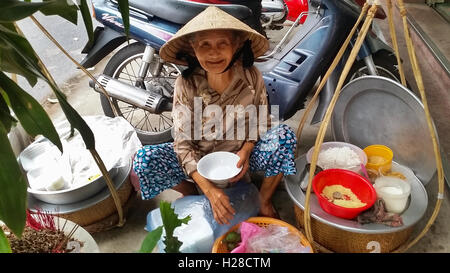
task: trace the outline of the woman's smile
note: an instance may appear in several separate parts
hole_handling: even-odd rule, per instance
[[[217,74],[223,73],[231,61],[235,50],[236,50],[236,45],[234,41],[232,31],[217,30],[215,31],[208,31],[197,33],[194,38],[192,45],[198,60],[203,69],[210,73]]]

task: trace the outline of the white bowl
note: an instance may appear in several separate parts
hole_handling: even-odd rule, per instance
[[[322,143],[320,151],[324,151],[330,149],[330,148],[341,147],[347,147],[353,150],[358,156],[361,162],[364,166],[367,164],[367,156],[363,150],[357,146],[349,143],[343,142],[326,142]],[[361,166],[359,165],[355,165],[355,166],[343,168],[343,169],[347,169],[358,173],[361,172]],[[314,146],[307,152],[306,156],[307,162],[310,163],[314,150]],[[335,168],[339,168],[341,167],[337,167]],[[319,166],[322,167],[324,166]]]
[[[243,167],[237,168],[236,166],[240,159],[238,155],[230,152],[214,152],[205,156],[200,159],[197,165],[197,170],[200,175],[217,185],[218,187],[223,188],[227,187],[229,180],[239,174]]]

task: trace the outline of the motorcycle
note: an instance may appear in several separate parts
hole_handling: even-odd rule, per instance
[[[254,28],[262,34],[262,29],[278,30],[284,27],[284,22],[288,19],[294,21],[302,11],[307,11],[307,0],[289,0],[285,1],[281,0],[220,0],[189,0],[187,1],[211,4],[219,4],[223,5],[236,4],[244,5],[250,8],[254,16],[259,18],[260,22],[260,26]]]
[[[159,59],[158,50],[184,24],[208,6],[207,4],[180,0],[154,0],[151,5],[146,5],[144,0],[129,0],[130,12],[130,38],[137,42],[127,44],[115,53],[107,64],[102,75],[97,77],[98,82],[107,90],[118,113],[130,122],[135,128],[142,144],[155,144],[171,141],[172,120],[170,115],[174,81],[184,68]],[[256,60],[254,65],[262,72],[266,87],[270,105],[279,105],[279,121],[287,120],[304,107],[304,102],[319,78],[324,75],[346,37],[355,23],[360,13],[360,6],[352,0],[308,0],[308,10],[299,14],[295,21],[272,51]],[[84,48],[83,53],[88,53],[82,62],[83,67],[92,67],[127,40],[125,36],[118,6],[116,0],[93,0],[94,15],[105,27],[97,27],[95,31],[95,42],[92,48]],[[380,75],[399,81],[396,58],[390,47],[372,31],[367,36],[345,82],[364,75]],[[322,120],[334,92],[340,74],[350,49],[348,49],[341,62],[326,82],[311,123],[317,123]],[[216,5],[241,20],[246,22],[252,14],[248,7],[234,4],[226,5]],[[100,94],[102,107],[105,115],[114,117],[109,99],[102,94],[99,86],[91,81],[90,86]],[[295,27],[303,18],[307,18],[301,27]]]

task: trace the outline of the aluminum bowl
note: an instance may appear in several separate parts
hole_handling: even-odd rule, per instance
[[[82,185],[78,187],[56,191],[46,191],[34,190],[30,188],[27,189],[28,193],[33,195],[36,198],[44,202],[52,204],[68,204],[78,202],[87,199],[101,191],[106,185],[106,182],[103,176],[101,176],[88,183]],[[118,168],[111,168],[108,172],[112,180],[116,176],[118,172]]]

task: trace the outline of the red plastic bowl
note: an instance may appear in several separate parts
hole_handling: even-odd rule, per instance
[[[362,176],[352,171],[341,169],[327,169],[317,174],[313,179],[312,184],[313,190],[317,197],[320,205],[324,211],[330,214],[341,218],[352,219],[358,216],[362,212],[372,207],[376,200],[376,191],[370,182]],[[341,185],[352,190],[352,191],[362,202],[366,203],[366,206],[358,208],[346,208],[334,204],[321,195],[323,188],[330,185],[337,185],[335,184]]]

